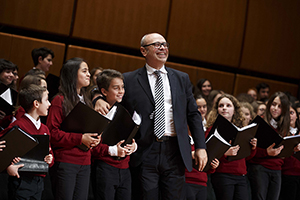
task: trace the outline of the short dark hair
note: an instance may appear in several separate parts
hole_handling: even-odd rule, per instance
[[[36,85],[32,84],[27,87],[22,88],[19,92],[19,102],[20,104],[24,109],[27,113],[33,108],[33,103],[36,99],[38,102],[42,102],[43,93],[46,91],[47,91],[47,89],[43,87]]]
[[[120,78],[120,79],[124,80],[124,78],[122,74],[118,71],[111,69],[104,69],[99,75],[98,73],[97,80],[97,84],[100,91],[101,93],[101,88],[105,88],[103,89],[108,90],[109,87],[111,83],[112,79],[116,78]]]
[[[10,70],[15,71],[13,70],[17,69],[17,65],[16,65],[10,61],[5,59],[0,59],[0,73],[1,73],[5,70]]]
[[[270,88],[270,86],[266,83],[262,82],[264,83],[259,83],[256,87],[258,94],[260,90],[261,89]]]
[[[31,53],[34,64],[36,67],[38,64],[38,59],[41,55],[42,56],[42,60],[43,59],[49,55],[49,53],[52,57],[53,59],[54,57],[54,53],[51,49],[44,47],[40,47],[42,48],[37,48],[33,49]]]

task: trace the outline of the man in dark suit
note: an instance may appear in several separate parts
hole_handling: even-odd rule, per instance
[[[142,123],[138,132],[135,137],[138,148],[136,152],[132,154],[130,164],[135,168],[134,172],[138,175],[142,190],[143,199],[159,199],[159,195],[162,199],[170,199],[174,200],[180,198],[185,179],[184,176],[185,166],[190,172],[192,169],[192,164],[191,147],[189,141],[188,126],[195,142],[195,160],[199,165],[199,170],[203,170],[207,160],[204,131],[203,131],[201,115],[198,111],[192,92],[192,86],[187,74],[170,68],[164,67],[168,57],[169,45],[163,36],[157,33],[146,34],[142,39],[140,50],[146,61],[146,65],[142,68],[124,74],[125,94],[122,103],[131,113],[135,109],[142,117]],[[155,87],[158,77],[155,71],[159,70],[163,86],[163,96],[164,112],[162,131],[162,135],[156,137],[154,129],[155,113],[157,113],[155,106]],[[106,113],[107,109],[103,105],[95,109],[102,113]],[[134,193],[137,188],[132,188]]]

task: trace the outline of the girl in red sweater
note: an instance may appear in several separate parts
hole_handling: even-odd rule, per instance
[[[82,200],[87,199],[88,193],[90,173],[91,153],[90,149],[88,151],[84,151],[75,146],[83,144],[88,147],[91,148],[97,146],[100,142],[100,136],[96,137],[92,137],[99,135],[96,133],[84,133],[82,134],[66,132],[60,128],[64,119],[78,102],[80,101],[91,107],[91,103],[85,95],[84,87],[88,86],[90,82],[90,76],[87,63],[82,58],[71,58],[63,66],[60,73],[60,94],[55,97],[52,101],[47,120],[47,125],[51,133],[51,144],[53,148],[55,159],[55,164],[50,170],[51,180],[52,178],[53,193],[56,200],[60,199],[65,200]]]
[[[256,145],[257,141],[254,137],[250,142],[252,146],[252,151],[249,157],[229,162],[226,158],[228,156],[236,156],[239,150],[239,145],[234,146],[230,147],[224,155],[220,160],[220,164],[215,173],[211,175],[211,179],[212,183],[217,199],[223,200],[244,199],[242,200],[248,199],[248,192],[247,183],[245,175],[247,174],[246,164],[245,160],[251,158],[255,155],[256,149]],[[242,127],[244,119],[243,114],[241,110],[240,105],[237,99],[231,95],[227,94],[222,94],[218,99],[213,107],[208,119],[207,124],[208,127],[211,127],[216,119],[218,114],[222,115],[225,118],[233,124],[238,127]]]
[[[289,199],[290,200],[299,200],[300,198],[300,161],[295,157],[296,155],[295,154],[298,154],[298,158],[300,153],[300,152],[296,153],[299,149],[300,144],[299,144],[294,149],[295,153],[293,156],[288,157],[284,159],[284,163],[282,167],[282,181],[280,197],[281,200]],[[295,106],[294,105],[290,107],[290,128],[288,136],[289,135],[299,135],[300,126],[299,115]]]
[[[281,186],[281,168],[284,162],[283,158],[279,158],[277,157],[283,148],[282,144],[280,147],[274,148],[275,144],[270,145],[267,149],[257,148],[257,152],[255,156],[249,162],[249,172],[248,176],[250,181],[252,193],[252,200],[264,200],[268,199],[277,200],[279,197]],[[271,96],[268,102],[264,118],[267,123],[271,126],[283,137],[289,132],[290,122],[290,118],[289,111],[290,103],[287,96],[281,92],[277,92]]]

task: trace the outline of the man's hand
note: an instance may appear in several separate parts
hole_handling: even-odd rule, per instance
[[[102,99],[100,99],[96,101],[94,110],[98,112],[103,115],[105,115],[109,112],[110,106],[107,102]]]
[[[198,170],[200,171],[204,171],[203,170],[206,165],[208,159],[207,154],[205,149],[196,149],[194,156],[195,156],[195,164],[199,166]]]

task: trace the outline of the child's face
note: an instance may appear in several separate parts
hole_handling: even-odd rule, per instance
[[[49,101],[48,100],[48,93],[49,93],[47,90],[43,92],[43,95],[42,100],[43,101],[39,102],[39,105],[37,109],[37,112],[39,116],[47,116],[48,114],[48,110],[50,105],[51,105]]]
[[[198,111],[201,113],[202,117],[203,118],[204,118],[207,112],[207,106],[206,102],[204,98],[200,98],[202,99],[198,99],[197,98],[196,103],[198,107]]]
[[[264,104],[260,104],[257,110],[257,115],[262,116],[264,115],[266,109],[266,105]]]
[[[296,112],[291,106],[290,108],[290,126],[294,128],[295,128],[295,126],[297,118]]]
[[[53,64],[52,59],[53,59],[51,54],[50,54],[47,56],[46,56],[43,60],[41,55],[39,59],[40,69],[45,72],[49,71],[50,66],[54,65]]]
[[[102,72],[101,70],[97,69],[92,78],[93,84],[96,85],[97,85],[97,75]]]
[[[6,69],[7,70],[3,70],[0,74],[0,79],[3,84],[7,85],[11,84],[14,79],[14,75],[12,70]]]
[[[278,119],[278,118],[281,114],[281,101],[279,97],[277,96],[273,101],[270,107],[270,113],[272,117],[272,118],[277,119]]]
[[[43,79],[41,79],[41,83],[40,86],[47,89],[47,82]]]
[[[106,95],[106,99],[109,104],[112,105],[116,102],[121,102],[125,92],[124,88],[124,84],[122,79],[118,78],[113,78],[115,79],[112,79],[109,87],[108,90],[106,90],[103,88],[102,87],[102,92],[105,97]]]
[[[208,96],[211,91],[212,87],[211,89],[211,84],[210,83],[207,79],[203,84],[201,89],[203,94],[203,95]]]
[[[241,111],[243,112],[243,116],[245,119],[245,124],[247,124],[248,125],[252,119],[250,112],[250,110],[249,109],[245,107],[241,107]]]
[[[77,79],[77,88],[80,89],[83,87],[87,87],[90,83],[90,76],[89,69],[87,63],[83,62],[80,65],[79,70],[78,68]]]
[[[230,121],[231,123],[234,112],[234,106],[231,100],[226,97],[222,98],[219,102],[218,107],[218,113],[228,120],[229,121]]]

